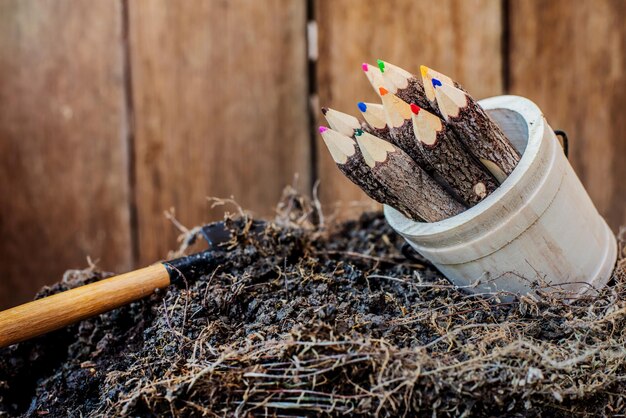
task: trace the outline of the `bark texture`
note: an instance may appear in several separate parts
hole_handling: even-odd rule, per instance
[[[345,164],[337,164],[337,166],[346,177],[360,188],[371,198],[380,203],[389,205],[404,213],[407,216],[413,217],[408,207],[384,186],[374,175],[372,171],[365,161],[360,149],[355,145],[356,151],[354,155],[350,156]],[[418,220],[423,221],[420,217]]]
[[[403,89],[398,89],[395,94],[400,98],[409,104],[413,103],[430,112],[440,116],[438,107],[433,105],[427,98],[425,93],[423,84],[421,80],[414,76],[408,80],[408,86]]]
[[[422,169],[405,153],[398,148],[395,152],[388,153],[386,161],[378,162],[372,170],[373,175],[407,208],[409,216],[417,221],[421,219],[427,222],[435,222],[443,220],[465,211],[465,206],[458,202]]]
[[[435,143],[431,145],[416,140],[426,159],[434,169],[448,184],[469,207],[473,206],[482,200],[499,186],[496,181],[490,173],[466,151],[459,140],[454,136],[453,132],[443,124],[441,129],[437,134]]]
[[[434,169],[427,160],[424,155],[418,144],[414,134],[412,121],[410,119],[405,121],[405,123],[399,127],[391,127],[389,128],[391,136],[390,142],[401,149],[403,151],[410,157],[422,168],[427,171],[431,171]]]
[[[364,123],[363,124],[363,130],[377,137],[385,140],[389,142],[394,143],[394,140],[391,134],[389,127],[387,126],[381,129],[372,127],[371,126]]]
[[[468,96],[468,104],[465,108],[461,109],[458,116],[449,118],[448,123],[466,147],[476,158],[490,161],[498,167],[508,176],[513,171],[520,159],[520,155],[499,127],[473,99]]]

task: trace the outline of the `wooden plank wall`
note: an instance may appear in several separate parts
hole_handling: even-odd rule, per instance
[[[43,3],[32,0],[3,0],[0,5],[0,309],[29,299],[40,285],[58,280],[64,269],[85,267],[88,254],[105,270],[121,271],[165,257],[175,245],[176,232],[162,212],[175,206],[177,217],[188,226],[220,217],[223,209],[210,211],[206,196],[233,197],[245,207],[261,215],[270,215],[284,185],[298,172],[300,190],[309,191],[317,171],[326,212],[349,217],[372,205],[338,173],[317,137],[312,146],[308,104],[311,85],[321,104],[356,114],[356,101],[376,99],[360,69],[361,62],[382,58],[416,71],[421,62],[455,77],[478,98],[509,92],[526,96],[539,103],[553,126],[567,130],[572,142],[572,162],[598,207],[614,229],[626,222],[624,170],[626,118],[620,114],[626,102],[625,0],[598,0],[571,5],[568,0],[441,0],[434,3],[428,0],[231,0],[193,1],[57,0]],[[317,21],[319,58],[314,72],[307,67],[307,13]]]
[[[210,211],[206,196],[234,197],[242,206],[264,216],[271,216],[284,186],[292,183],[297,172],[300,191],[311,190],[311,173],[306,42],[306,4],[305,0],[148,2],[95,0],[45,2],[13,0],[0,2],[0,189],[3,205],[0,211],[0,309],[30,299],[39,286],[58,280],[65,269],[87,267],[86,256],[90,254],[103,270],[122,271],[163,258],[176,246],[177,232],[162,214],[173,206],[180,221],[190,226],[222,217],[225,207]]]
[[[310,188],[307,65],[305,35],[306,13],[305,2],[300,0],[248,1],[195,1],[175,2],[160,0],[148,2],[130,2],[130,43],[135,127],[136,199],[138,222],[139,262],[149,263],[165,256],[174,245],[178,233],[163,216],[163,210],[174,207],[180,221],[190,226],[223,216],[224,206],[210,212],[206,196],[234,197],[239,204],[261,215],[271,215],[284,186],[292,182],[294,174],[298,172],[301,191]]]
[[[111,271],[131,268],[129,215],[128,158],[126,151],[123,66],[121,2],[58,0],[50,3],[33,0],[2,0],[0,6],[0,202],[0,308],[32,298],[34,291],[46,283],[58,280],[66,269],[87,266],[86,256],[90,255]]]
[[[523,1],[510,2],[510,85],[512,93],[526,96],[538,104],[553,127],[567,131],[571,145],[571,162],[600,212],[616,232],[621,225],[626,225],[626,120],[623,111],[626,101],[626,0],[600,0],[576,2],[575,8],[569,0]]]
[[[318,2],[317,17],[319,28],[319,44],[318,79],[320,104],[349,113],[358,114],[356,104],[360,101],[378,101],[377,97],[361,70],[361,62],[376,64],[376,59],[380,58],[419,73],[419,64],[426,64],[442,72],[451,74],[478,97],[483,97],[500,94],[502,90],[501,40],[502,36],[501,2],[489,0],[438,0],[436,9],[429,1],[398,0],[391,2],[372,0],[334,0]],[[337,170],[322,141],[317,141],[320,166],[321,195],[328,211],[337,213],[340,217],[355,216],[369,200]],[[338,206],[334,212],[332,205]]]

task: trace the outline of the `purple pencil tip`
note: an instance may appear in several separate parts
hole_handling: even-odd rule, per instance
[[[318,128],[320,133],[323,133],[328,130],[328,128],[324,126],[321,126]]]

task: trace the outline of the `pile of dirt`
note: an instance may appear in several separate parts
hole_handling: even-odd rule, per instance
[[[569,305],[538,289],[540,296],[504,302],[500,295],[475,295],[454,287],[416,254],[403,253],[403,240],[390,229],[380,214],[363,215],[360,220],[316,228],[309,219],[319,217],[300,197],[289,195],[276,221],[268,225],[261,238],[247,234],[247,218],[228,221],[236,239],[229,248],[229,261],[208,276],[30,342],[0,350],[0,416],[279,416],[376,414],[382,416],[587,416],[626,414],[624,382],[626,378],[626,280],[620,268],[611,287],[603,290],[598,296]],[[62,281],[42,291],[39,297],[69,289],[109,275],[90,270],[68,272]]]

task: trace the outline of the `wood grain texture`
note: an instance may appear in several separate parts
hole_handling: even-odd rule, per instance
[[[622,0],[601,0],[585,2],[524,0],[511,2],[511,44],[510,48],[511,92],[528,97],[537,103],[553,128],[566,130],[570,140],[570,160],[599,211],[607,220],[614,231],[626,222],[626,165],[624,161],[626,154],[626,118],[622,115],[626,103],[626,3]]]
[[[157,289],[169,286],[170,282],[169,273],[163,264],[158,264],[138,270],[79,287],[28,303],[0,312],[0,348],[56,330],[79,321],[111,310],[150,295]]]
[[[454,78],[471,91],[474,97],[481,98],[502,93],[501,60],[501,2],[488,0],[453,0],[437,1],[436,11],[431,1],[399,0],[388,1],[364,0],[335,0],[331,1],[318,1],[316,12],[319,29],[318,89],[320,104],[357,115],[357,101],[379,101],[359,67],[363,61],[374,63],[378,57],[419,75],[419,64],[425,64]],[[344,209],[340,213],[345,216],[353,215],[363,207],[351,210],[347,202],[355,201],[368,202],[363,194],[337,170],[322,144],[318,143],[319,167],[323,202],[328,206],[339,201]]]
[[[138,217],[140,258],[144,263],[163,257],[176,243],[177,232],[163,216],[163,210],[175,207],[177,216],[186,226],[222,217],[224,208],[210,212],[206,196],[228,197],[232,195],[244,207],[262,215],[271,215],[284,187],[292,183],[294,174],[298,172],[300,189],[308,192],[310,167],[308,108],[308,89],[306,69],[306,10],[304,0],[236,1],[195,1],[175,2],[161,1],[129,2],[136,147],[136,194]]]
[[[2,206],[0,213],[0,308],[30,300],[39,286],[57,281],[65,269],[86,267],[88,254],[106,270],[125,270],[131,266],[128,196],[127,158],[124,130],[126,125],[123,101],[123,66],[121,48],[122,29],[120,3],[115,1],[65,0],[42,2],[31,0],[5,0],[0,3],[0,188]]]

